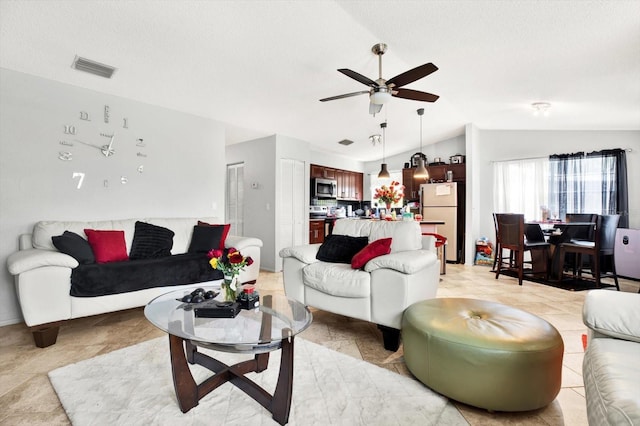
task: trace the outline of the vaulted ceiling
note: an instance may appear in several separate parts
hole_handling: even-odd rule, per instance
[[[387,156],[418,148],[420,124],[416,109],[424,107],[423,144],[428,144],[462,134],[468,122],[485,129],[640,130],[640,1],[543,0],[347,1],[274,1],[136,0],[132,1],[0,0],[0,67],[221,121],[227,125],[227,144],[276,133],[308,141],[317,149],[365,161],[380,159],[382,152],[370,144],[368,136],[380,132],[380,122],[387,120]],[[433,62],[440,70],[405,87],[440,95],[438,102],[428,103],[394,98],[374,117],[369,114],[367,94],[323,103],[318,99],[368,88],[335,70],[346,67],[375,80],[378,76],[378,62],[370,47],[383,41],[389,48],[383,59],[383,77],[387,79],[424,63]],[[70,68],[76,54],[118,68],[112,79],[99,78]],[[533,117],[531,103],[541,101],[551,103],[549,117]],[[336,143],[344,138],[355,141],[350,147]]]

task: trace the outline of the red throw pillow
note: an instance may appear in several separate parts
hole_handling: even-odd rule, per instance
[[[210,224],[205,222],[199,221],[198,221],[197,225],[200,226],[221,227],[223,227],[222,236],[221,236],[218,249],[224,249],[225,247],[225,242],[230,229],[230,224]],[[216,247],[212,247],[209,249],[211,249]]]
[[[370,243],[365,247],[353,256],[351,263],[351,267],[354,269],[359,269],[364,267],[367,262],[376,257],[390,253],[392,238],[383,238],[374,241]]]
[[[97,263],[104,263],[128,260],[128,256],[126,246],[124,235],[124,231],[120,230],[103,230],[83,229],[86,235],[95,257]]]

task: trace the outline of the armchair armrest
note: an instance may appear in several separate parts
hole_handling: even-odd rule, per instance
[[[313,244],[296,246],[284,248],[279,252],[279,256],[283,258],[289,257],[293,257],[304,263],[310,264],[318,261],[316,258],[317,253],[321,244]]]
[[[233,247],[240,251],[246,248],[251,246],[262,247],[264,243],[260,239],[252,237],[235,236],[231,236],[231,235],[226,238],[225,243],[225,247],[228,248]]]
[[[434,236],[428,235],[422,235],[422,247],[424,250],[428,250],[435,251],[436,247],[436,239]]]
[[[383,268],[392,269],[405,274],[414,274],[438,261],[437,257],[434,251],[428,250],[412,250],[393,253],[377,257],[369,261],[365,266],[364,271],[369,272]]]
[[[583,307],[583,321],[586,326],[595,333],[591,333],[593,337],[600,337],[607,336],[636,342],[640,342],[640,294],[635,293],[617,292],[605,290],[592,290],[587,295]]]
[[[7,265],[9,272],[13,275],[17,275],[26,271],[45,266],[55,266],[73,268],[77,267],[79,264],[73,257],[57,251],[38,249],[27,249],[12,253],[7,259]]]

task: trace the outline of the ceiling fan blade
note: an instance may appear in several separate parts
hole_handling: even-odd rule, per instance
[[[363,94],[367,94],[370,92],[368,91],[358,91],[360,92],[356,92],[345,94],[339,95],[331,97],[320,99],[321,102],[324,102],[339,99],[355,96]]]
[[[373,80],[369,79],[369,78],[349,69],[338,69],[338,71],[351,78],[366,85],[373,87],[377,87],[379,85]]]
[[[391,96],[407,99],[428,102],[435,102],[440,96],[429,93],[409,89],[405,89],[399,88],[401,89],[394,89]]]
[[[383,106],[382,104],[375,104],[371,102],[370,101],[369,109],[369,113],[375,116],[375,114],[379,113],[381,110]]]
[[[395,88],[398,88],[422,78],[438,70],[437,66],[432,63],[429,63],[422,65],[391,78],[385,83],[389,86],[393,84]]]

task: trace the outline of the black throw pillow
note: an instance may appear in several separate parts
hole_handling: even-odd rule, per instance
[[[166,228],[140,221],[136,221],[133,241],[129,256],[129,260],[135,260],[157,258],[170,256],[173,243],[174,232]]]
[[[338,235],[333,234],[326,236],[317,253],[316,258],[321,261],[333,263],[346,263],[350,264],[354,255],[368,245],[368,237],[355,237],[343,235]]]
[[[95,258],[89,242],[81,236],[73,232],[65,231],[61,236],[53,236],[52,239],[53,245],[61,252],[73,257],[81,264],[88,264],[95,263]]]
[[[200,226],[196,225],[194,228],[190,245],[188,251],[190,253],[207,253],[213,249],[218,249],[224,233],[224,226],[206,226],[208,225]]]

